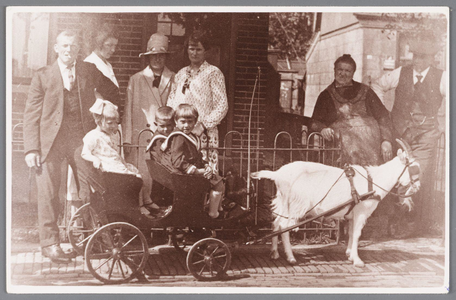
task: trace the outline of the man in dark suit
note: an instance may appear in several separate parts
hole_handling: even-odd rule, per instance
[[[82,145],[82,139],[86,133],[96,126],[89,110],[95,99],[95,91],[118,105],[119,99],[119,93],[117,87],[108,79],[92,64],[76,60],[79,50],[79,41],[76,32],[64,31],[58,35],[54,49],[59,58],[51,65],[42,68],[38,70],[32,80],[24,114],[24,136],[25,158],[27,165],[36,171],[39,231],[42,254],[57,263],[68,263],[72,260],[60,249],[59,234],[57,223],[59,212],[59,192],[62,162],[66,161],[72,168],[77,178],[77,167],[75,163],[74,155],[76,148]],[[80,198],[88,197],[88,187],[80,190]]]
[[[438,112],[444,102],[446,91],[446,72],[434,67],[435,56],[442,48],[432,35],[423,34],[410,42],[410,50],[413,54],[413,60],[412,65],[398,68],[380,78],[371,87],[383,101],[387,107],[391,107],[391,117],[396,136],[403,139],[410,144],[414,156],[420,164],[421,172],[420,177],[421,187],[419,193],[413,197],[414,204],[414,210],[400,221],[409,221],[403,233],[398,235],[422,235],[433,223],[431,212],[436,209],[433,205],[433,176],[436,167],[435,162],[436,148],[440,134],[438,119]],[[384,93],[393,89],[395,90],[394,103],[385,103]]]

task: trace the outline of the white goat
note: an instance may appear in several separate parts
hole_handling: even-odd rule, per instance
[[[342,169],[317,163],[299,161],[285,165],[275,172],[266,170],[252,173],[251,177],[259,179],[264,178],[273,180],[277,188],[277,193],[273,203],[273,211],[277,216],[274,222],[274,231],[279,231],[295,224],[305,216],[310,217],[326,212],[351,199],[351,186]],[[358,203],[347,216],[349,220],[349,239],[346,252],[348,259],[358,267],[364,267],[364,262],[358,257],[358,241],[366,221],[377,207],[379,201],[385,197],[396,184],[407,190],[402,201],[410,211],[412,204],[410,196],[419,189],[419,164],[410,156],[411,152],[410,146],[404,145],[398,140],[404,150],[399,149],[396,157],[383,165],[366,167],[354,165],[355,173],[353,180],[355,188],[360,195],[368,192],[368,186],[367,173],[372,177],[374,195],[369,198]],[[287,260],[290,264],[295,264],[296,260],[293,255],[289,237],[289,231],[285,231],[281,236]],[[272,238],[272,246],[271,259],[279,259],[278,246],[278,235]],[[329,218],[343,218],[349,210],[349,205],[334,214]]]

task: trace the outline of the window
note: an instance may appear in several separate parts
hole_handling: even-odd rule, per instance
[[[182,25],[177,24],[174,22],[167,16],[166,17],[164,13],[160,13],[158,17],[158,21],[157,30],[158,32],[168,36],[184,36],[185,34],[185,30]]]
[[[48,48],[49,23],[50,17],[50,13],[16,13],[13,18],[12,52],[12,61],[13,83],[23,83],[29,81],[35,71],[39,68],[47,64]]]
[[[409,40],[404,33],[399,33],[398,42],[398,59],[399,57],[398,66],[402,66],[410,64],[413,58],[413,54],[414,53],[410,52],[410,47],[408,41]]]
[[[303,85],[304,77],[303,75],[299,75],[297,70],[289,70],[287,71],[283,70],[278,72],[281,76],[280,87],[280,98],[279,100],[282,112],[290,113],[299,115],[303,115],[304,103],[304,95],[303,93],[305,89]]]

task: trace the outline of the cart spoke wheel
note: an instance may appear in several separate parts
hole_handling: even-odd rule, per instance
[[[92,235],[87,244],[85,251],[85,258],[88,269],[93,276],[102,282],[111,284],[128,282],[142,272],[148,259],[148,248],[145,236],[138,228],[128,223],[116,222],[104,226],[99,229]]]
[[[83,254],[87,243],[90,238],[97,229],[101,227],[101,221],[95,210],[90,206],[90,202],[82,206],[75,212],[71,218],[67,227],[68,238],[71,244],[75,251],[79,254]]]
[[[205,238],[195,243],[191,248],[187,256],[187,268],[194,277],[199,280],[214,280],[221,279],[229,268],[231,263],[231,253],[227,245],[223,242],[214,238]]]

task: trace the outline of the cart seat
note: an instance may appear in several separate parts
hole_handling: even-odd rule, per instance
[[[176,171],[172,170],[157,162],[153,160],[146,160],[150,175],[154,181],[158,182],[175,193],[176,196],[189,198],[198,197],[204,196],[210,189],[210,182],[203,177],[191,175],[182,174]]]

